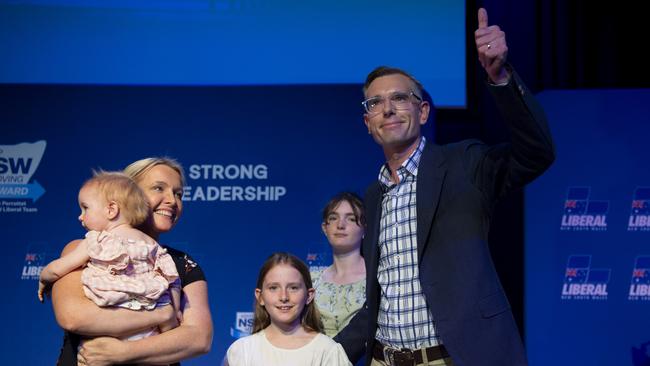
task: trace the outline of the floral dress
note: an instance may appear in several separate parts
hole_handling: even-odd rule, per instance
[[[322,280],[322,275],[323,271],[311,272],[313,285],[316,291],[315,301],[321,314],[321,318],[324,326],[326,335],[333,337],[344,328],[362,307],[365,301],[365,293],[366,283],[365,278],[353,283],[341,285]]]

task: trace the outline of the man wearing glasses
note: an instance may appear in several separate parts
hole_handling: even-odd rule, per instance
[[[480,8],[475,39],[480,62],[488,74],[489,88],[511,132],[511,143],[491,147],[473,139],[441,147],[425,140],[420,133],[421,126],[427,122],[431,105],[422,98],[422,85],[404,70],[381,66],[369,73],[364,86],[364,120],[370,134],[383,149],[387,162],[380,170],[378,182],[373,183],[366,192],[367,232],[362,248],[367,270],[367,305],[335,339],[343,345],[351,360],[357,361],[366,349],[366,365],[411,365],[502,366],[527,364],[525,353],[513,316],[491,260],[487,243],[490,218],[495,202],[513,189],[520,188],[544,172],[554,159],[554,148],[542,109],[512,69],[506,65],[507,47],[504,33],[496,26],[488,26],[486,10]]]

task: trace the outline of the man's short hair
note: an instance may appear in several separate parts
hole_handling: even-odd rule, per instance
[[[410,74],[407,72],[399,68],[387,66],[379,66],[373,70],[367,75],[366,80],[363,87],[363,92],[365,96],[367,91],[370,84],[377,78],[389,75],[399,74],[403,75],[411,80],[415,85],[417,90],[412,91],[417,92],[418,96],[422,98],[423,91],[424,89],[421,83]]]

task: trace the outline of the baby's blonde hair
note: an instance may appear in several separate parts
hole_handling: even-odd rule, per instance
[[[146,221],[150,213],[149,203],[144,193],[135,182],[127,175],[121,172],[100,171],[94,171],[94,176],[86,181],[82,187],[91,185],[97,187],[98,191],[102,198],[108,202],[115,201],[119,207],[120,212],[128,223],[132,226],[138,226]]]

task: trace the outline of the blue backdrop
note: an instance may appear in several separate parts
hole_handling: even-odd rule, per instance
[[[58,354],[62,333],[56,324],[49,305],[36,302],[36,281],[40,267],[56,256],[65,243],[84,234],[78,222],[77,190],[94,168],[119,169],[133,160],[152,155],[176,156],[187,168],[186,209],[178,227],[160,241],[191,253],[207,273],[216,333],[211,353],[186,364],[211,365],[219,363],[227,346],[247,327],[257,269],[269,252],[288,249],[315,266],[329,263],[328,248],[320,229],[320,210],[331,194],[346,189],[360,192],[375,177],[383,156],[362,125],[360,85],[339,85],[252,87],[204,87],[0,85],[0,116],[3,132],[0,138],[0,219],[4,249],[1,270],[9,295],[0,307],[6,316],[5,327],[12,337],[4,336],[6,363],[51,364]],[[559,156],[549,171],[527,188],[526,210],[526,339],[531,365],[613,364],[639,366],[648,363],[650,280],[650,251],[647,246],[650,233],[650,177],[645,163],[650,91],[579,91],[545,92],[539,96],[549,116]]]
[[[526,258],[525,305],[526,341],[531,365],[650,365],[650,247],[650,173],[647,162],[650,127],[650,90],[592,90],[588,91],[546,91],[539,95],[550,121],[557,148],[557,160],[550,170],[528,187],[526,194]]]
[[[146,156],[167,155],[176,158],[188,169],[184,216],[175,231],[161,238],[161,242],[191,253],[207,272],[215,332],[213,352],[188,364],[216,365],[227,347],[250,323],[253,287],[259,266],[272,251],[290,250],[314,266],[330,263],[329,250],[320,229],[320,209],[333,194],[344,189],[363,193],[363,188],[375,178],[383,157],[362,124],[361,85],[364,75],[380,63],[403,67],[419,77],[439,106],[464,107],[466,103],[465,30],[465,2],[450,0],[423,3],[419,1],[307,2],[242,0],[120,0],[111,2],[92,0],[0,0],[0,47],[3,56],[0,69],[0,237],[5,249],[0,270],[10,294],[0,307],[7,316],[6,363],[51,364],[58,354],[62,332],[55,323],[50,304],[40,305],[36,299],[36,281],[41,267],[57,256],[66,243],[85,234],[78,222],[77,190],[96,168],[115,170]]]
[[[384,0],[330,1],[251,0],[0,0],[0,50],[4,50],[0,72],[0,82],[11,83],[170,84],[175,85],[244,85],[356,83],[378,63],[402,67],[417,76],[439,106],[463,108],[466,104],[466,49],[465,1],[449,0],[424,1],[404,0],[399,2]]]
[[[5,362],[20,364],[52,364],[58,355],[63,333],[55,322],[50,303],[40,304],[36,296],[39,267],[56,257],[67,242],[83,236],[84,231],[78,222],[77,190],[94,168],[121,169],[131,161],[153,155],[168,155],[176,158],[188,169],[184,214],[175,230],[161,237],[161,242],[188,252],[200,263],[207,275],[215,330],[212,352],[187,364],[216,365],[235,336],[246,327],[249,314],[239,314],[242,322],[236,322],[237,312],[251,312],[256,275],[260,265],[272,251],[291,251],[314,266],[331,262],[328,245],[320,228],[320,211],[331,195],[343,189],[362,193],[368,183],[376,177],[383,155],[367,132],[362,120],[360,85],[301,87],[142,87],[98,86],[0,86],[0,118],[3,122],[0,143],[0,218],[4,252],[0,271],[9,295],[0,307],[5,316],[5,329],[13,334],[2,338],[6,348]]]

